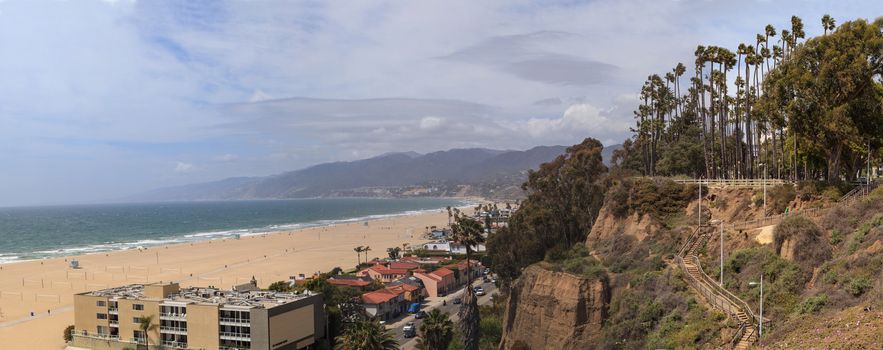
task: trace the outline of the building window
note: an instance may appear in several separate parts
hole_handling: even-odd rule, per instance
[[[98,300],[96,303],[96,304],[98,307],[102,307],[106,306],[106,302],[102,300]]]
[[[144,310],[144,305],[142,304],[132,304],[133,310]]]
[[[141,319],[143,319],[139,316],[137,317],[133,317],[133,323],[138,324],[142,323],[141,322]]]
[[[106,335],[110,332],[108,332],[108,328],[103,326],[97,326],[96,330],[98,335]]]
[[[108,315],[103,313],[97,313],[97,319],[104,320],[106,320],[108,317]]]
[[[140,344],[144,344],[146,341],[146,333],[143,331],[139,330],[135,330],[134,332],[133,330],[133,337],[134,341]]]

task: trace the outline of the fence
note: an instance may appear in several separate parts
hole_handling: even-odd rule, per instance
[[[774,186],[788,184],[792,182],[780,179],[673,179],[674,182],[682,184],[699,184],[711,187],[722,187],[726,186],[735,187],[753,187]]]

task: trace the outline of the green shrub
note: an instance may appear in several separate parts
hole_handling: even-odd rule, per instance
[[[853,295],[857,297],[863,294],[873,286],[871,280],[865,277],[859,277],[851,280],[846,286],[846,291]]]
[[[787,218],[781,223],[776,226],[774,230],[774,246],[777,254],[782,255],[782,249],[785,241],[791,241],[794,247],[793,260],[805,271],[811,271],[814,267],[831,258],[832,251],[829,241],[825,240],[822,230],[812,221],[802,216],[792,216]]]
[[[818,190],[814,181],[800,181],[797,186],[797,194],[801,200],[806,201],[810,200],[819,194]]]
[[[838,280],[838,273],[833,270],[829,270],[823,274],[823,282],[827,283],[828,284],[836,284]]]
[[[843,195],[843,193],[835,186],[828,186],[822,193],[823,197],[833,202],[839,200]]]
[[[832,245],[836,245],[843,241],[844,236],[840,231],[839,229],[833,229],[831,233],[831,238],[830,240]]]
[[[72,341],[73,337],[72,335],[74,330],[74,325],[69,325],[64,329],[63,334],[63,338],[66,343],[68,343]]]
[[[805,314],[816,313],[820,311],[826,304],[828,300],[828,295],[823,293],[808,298],[801,303],[797,311],[801,314]]]
[[[796,196],[796,192],[793,185],[786,184],[784,185],[776,186],[768,190],[767,201],[768,209],[771,213],[776,214],[783,213]]]

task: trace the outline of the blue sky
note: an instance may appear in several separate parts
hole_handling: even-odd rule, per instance
[[[392,151],[426,152],[461,147],[524,149],[538,145],[573,144],[590,135],[607,143],[617,143],[627,136],[638,91],[647,74],[667,72],[679,61],[690,65],[696,44],[733,46],[750,41],[768,22],[781,29],[794,13],[804,19],[808,35],[821,33],[819,18],[828,12],[839,21],[883,15],[881,1],[539,1],[517,0],[459,1],[99,1],[0,0],[0,206],[84,202],[119,197],[153,188],[240,176],[268,175],[327,161],[360,159]]]

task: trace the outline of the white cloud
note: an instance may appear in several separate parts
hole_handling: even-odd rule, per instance
[[[318,163],[405,150],[425,152],[457,147],[526,148],[540,144],[571,144],[589,136],[608,142],[622,142],[638,101],[633,97],[649,74],[669,71],[678,61],[690,64],[697,43],[735,47],[771,23],[781,30],[793,13],[804,18],[807,34],[821,34],[819,17],[828,12],[841,22],[872,13],[883,13],[883,1],[858,1],[831,3],[790,0],[736,2],[706,1],[610,0],[542,2],[534,0],[327,1],[323,2],[249,1],[52,1],[0,0],[0,52],[13,54],[0,55],[0,162],[6,166],[0,174],[0,204],[114,198],[123,192],[238,175],[265,175]],[[169,168],[183,158],[188,176],[168,176]],[[231,162],[214,158],[224,154],[252,155]],[[71,169],[63,179],[50,175],[53,168]]]
[[[438,128],[442,124],[442,118],[427,116],[429,117],[424,117],[420,119],[419,126],[420,130],[430,130]]]
[[[189,173],[195,170],[195,166],[192,164],[178,161],[175,166],[174,168],[174,172],[179,173]]]
[[[229,154],[225,154],[214,156],[213,160],[221,162],[230,162],[235,161],[239,159],[239,156],[235,154],[231,154],[227,153]]]

